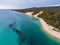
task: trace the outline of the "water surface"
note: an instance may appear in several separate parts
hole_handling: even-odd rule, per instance
[[[55,38],[54,38],[46,33],[47,32],[44,32],[42,27],[38,19],[28,16],[26,14],[18,13],[14,12],[16,11],[6,10],[0,10],[0,45],[28,45],[28,43],[29,41],[31,45],[60,45],[60,43],[57,39],[56,41]],[[18,34],[11,29],[12,28],[8,26],[11,24],[13,24],[16,28],[17,29],[22,33],[25,38],[24,42],[23,40],[21,44],[21,39]],[[15,22],[17,23],[14,23]]]

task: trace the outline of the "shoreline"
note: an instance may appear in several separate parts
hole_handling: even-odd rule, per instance
[[[47,33],[56,38],[60,40],[60,33],[53,30],[52,31],[53,27],[52,26],[48,26],[48,24],[46,24],[46,22],[42,19],[40,17],[40,22],[42,26],[42,27],[46,33]]]
[[[51,26],[50,26],[47,24],[46,23],[42,18],[38,18],[37,15],[40,14],[44,13],[41,11],[39,13],[35,15],[32,15],[33,12],[30,12],[24,13],[30,16],[32,16],[40,20],[38,21],[41,23],[42,27],[46,33],[50,35],[59,40],[60,40],[60,32],[57,32],[52,29],[55,27]],[[42,12],[43,13],[41,13],[41,12]]]

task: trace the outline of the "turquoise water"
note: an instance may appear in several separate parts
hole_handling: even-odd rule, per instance
[[[56,39],[52,37],[45,32],[44,32],[42,27],[41,24],[40,24],[38,19],[31,17],[30,17],[26,15],[21,13],[17,13],[13,11],[9,10],[0,10],[0,45],[28,45],[28,42],[30,42],[30,45],[60,45],[60,42],[58,40],[54,40]],[[12,27],[14,27],[20,31],[25,39],[24,41],[21,39],[17,33],[12,30],[15,30],[8,26],[11,24],[15,25]],[[17,23],[14,23],[15,22]],[[21,41],[22,41],[22,42],[21,43]]]

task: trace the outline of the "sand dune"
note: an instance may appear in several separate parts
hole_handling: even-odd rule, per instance
[[[28,14],[26,15],[32,16],[33,12],[27,12],[24,14]]]
[[[42,18],[39,18],[37,17],[38,15],[43,13],[43,11],[40,11],[40,12],[34,15],[34,17],[38,18],[39,19],[41,24],[42,24],[43,29],[44,27],[44,31],[45,31],[52,36],[60,40],[60,32],[54,31],[53,28],[55,27],[51,26],[50,26],[47,24],[46,23]],[[33,12],[26,12],[28,13],[24,13],[30,16],[32,16]]]

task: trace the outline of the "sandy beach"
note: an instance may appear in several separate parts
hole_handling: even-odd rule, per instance
[[[45,30],[47,32],[51,35],[58,39],[60,39],[60,32],[54,31],[53,28],[55,27],[50,26],[47,24],[46,23],[43,19],[40,18],[40,22],[42,25],[42,26]]]
[[[55,27],[51,26],[50,26],[47,24],[46,23],[42,18],[39,18],[36,16],[43,13],[43,11],[41,11],[37,14],[33,16],[37,18],[40,20],[40,24],[41,23],[44,30],[46,32],[52,36],[60,40],[60,32],[54,31],[53,28]],[[32,16],[33,12],[26,12],[28,13],[24,13],[30,16]]]

